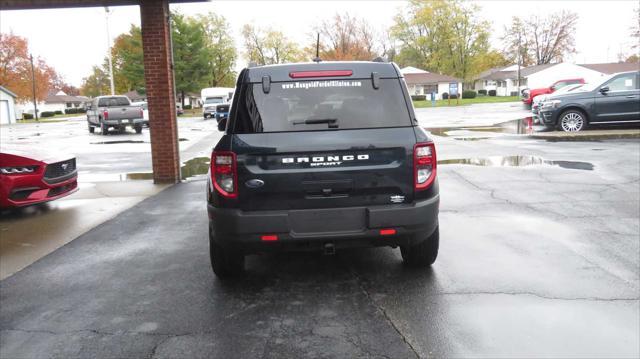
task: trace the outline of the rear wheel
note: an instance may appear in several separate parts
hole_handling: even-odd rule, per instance
[[[136,133],[138,134],[142,133],[142,125],[136,125],[134,128]]]
[[[438,255],[439,243],[439,227],[436,227],[435,231],[426,239],[415,245],[401,246],[401,254],[405,264],[410,267],[424,267],[429,266],[434,263]]]
[[[241,253],[233,251],[220,245],[215,239],[215,234],[211,226],[209,229],[210,253],[211,266],[215,275],[221,279],[226,279],[240,275],[244,270],[244,255]]]
[[[95,127],[94,127],[90,124],[89,123],[88,128],[89,133],[92,133],[92,135],[95,131]]]
[[[562,113],[559,120],[558,125],[563,131],[568,132],[577,132],[582,130],[586,128],[587,122],[586,116],[582,112],[575,110],[569,110]]]
[[[100,123],[101,133],[103,135],[107,135],[108,131],[108,126],[103,122]]]

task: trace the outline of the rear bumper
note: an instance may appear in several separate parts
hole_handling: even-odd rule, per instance
[[[142,118],[138,119],[116,120],[104,120],[104,123],[109,126],[115,126],[122,127],[140,125],[148,125],[148,120],[146,120]]]
[[[274,250],[321,250],[326,243],[332,243],[335,248],[393,246],[419,243],[431,235],[438,225],[439,196],[412,204],[322,209],[246,212],[236,209],[223,209],[208,205],[211,230],[216,234],[214,239],[222,245],[247,253],[253,253]],[[380,229],[394,229],[396,234],[388,235],[381,235]],[[263,241],[262,235],[277,236],[277,240]]]

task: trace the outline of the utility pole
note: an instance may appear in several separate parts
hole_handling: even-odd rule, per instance
[[[521,33],[519,30],[518,35],[518,41],[517,62],[517,88],[518,96],[520,95],[521,75],[520,73],[521,69]]]
[[[111,96],[115,95],[114,81],[113,72],[112,58],[111,49],[111,41],[109,29],[109,16],[110,12],[109,8],[105,6],[106,29],[107,35],[107,50],[109,70],[110,84]]]
[[[36,121],[39,121],[36,96],[36,91],[35,74],[33,62],[33,57],[31,53],[30,55],[30,59],[32,74],[32,95],[34,106],[34,116]]]

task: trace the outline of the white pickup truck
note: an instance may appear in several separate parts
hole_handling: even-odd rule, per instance
[[[122,132],[128,127],[133,127],[136,133],[141,133],[144,125],[148,125],[148,120],[144,120],[143,109],[139,106],[132,105],[128,97],[124,96],[100,96],[93,99],[87,106],[87,113],[88,131],[93,134],[96,127],[100,128],[103,135],[108,133],[109,128],[116,128]]]
[[[206,88],[201,90],[201,100],[203,104],[203,117],[206,121],[207,118],[216,118],[216,105],[228,103],[234,92],[234,88],[215,87],[213,88]]]

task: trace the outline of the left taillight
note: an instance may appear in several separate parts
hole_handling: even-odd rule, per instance
[[[431,143],[419,143],[414,146],[414,186],[415,190],[423,190],[428,188],[432,184],[436,177],[437,165],[435,144]]]
[[[211,164],[211,175],[213,184],[217,192],[221,194],[223,197],[230,198],[236,198],[238,194],[237,187],[237,180],[236,153],[225,151],[215,151],[212,153]]]

